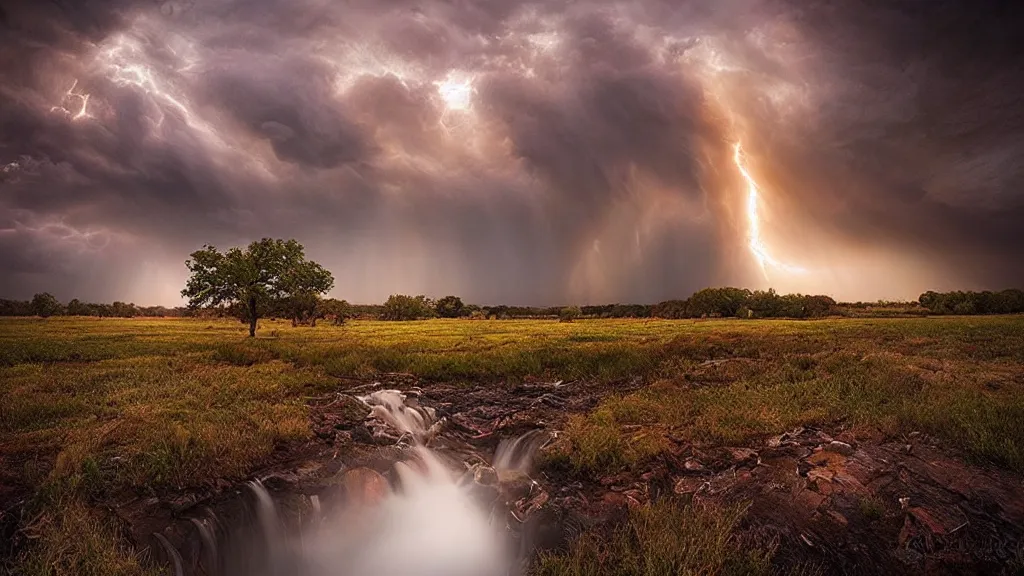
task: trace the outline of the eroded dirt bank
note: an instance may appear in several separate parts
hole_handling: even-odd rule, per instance
[[[579,472],[561,461],[540,456],[540,468],[531,474],[537,485],[501,486],[501,494],[530,549],[557,549],[585,530],[596,530],[621,518],[625,510],[671,495],[697,503],[750,503],[737,537],[746,542],[777,547],[776,566],[817,565],[826,573],[873,574],[990,574],[1010,571],[1024,560],[1024,490],[1020,475],[969,464],[933,439],[917,433],[901,438],[858,439],[843,431],[801,428],[743,446],[700,445],[674,438],[671,430],[663,431],[672,443],[657,457],[604,476]],[[608,386],[585,382],[526,382],[514,386],[422,384],[410,375],[391,375],[376,382],[353,382],[342,392],[315,399],[310,406],[316,439],[302,445],[282,447],[271,464],[255,473],[295,524],[308,520],[316,506],[327,509],[348,499],[366,497],[380,478],[393,482],[393,464],[401,458],[407,442],[367,417],[369,411],[353,396],[377,389],[398,389],[436,410],[441,422],[428,441],[447,455],[470,466],[488,461],[499,441],[539,428],[552,433],[546,450],[565,449],[564,427],[569,414],[587,412],[611,391],[621,394],[641,386],[640,380]],[[135,543],[149,548],[158,562],[173,560],[153,535],[161,533],[180,555],[185,574],[211,573],[200,524],[219,530],[228,525],[255,524],[246,487],[220,481],[202,490],[170,497],[128,495],[103,503],[124,520]]]

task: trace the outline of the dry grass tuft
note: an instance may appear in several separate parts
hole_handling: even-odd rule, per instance
[[[760,575],[771,573],[772,549],[750,548],[743,549],[735,539],[734,532],[745,513],[745,506],[722,508],[702,505],[694,506],[663,500],[648,506],[631,510],[628,521],[604,539],[589,533],[576,540],[565,554],[544,554],[537,562],[534,572],[537,576],[643,576],[731,574]]]
[[[66,500],[54,505],[34,519],[25,531],[30,539],[30,544],[20,555],[12,572],[14,576],[156,576],[159,571],[145,567],[141,558],[124,544],[116,528],[98,513],[76,500]]]

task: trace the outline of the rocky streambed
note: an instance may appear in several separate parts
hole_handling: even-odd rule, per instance
[[[798,429],[745,446],[723,446],[693,443],[664,430],[670,444],[662,454],[640,465],[601,477],[533,465],[534,454],[562,441],[560,432],[569,414],[590,411],[610,389],[589,382],[530,382],[513,386],[420,385],[412,376],[392,375],[380,382],[355,384],[341,393],[319,398],[312,405],[316,441],[283,451],[247,484],[223,483],[172,498],[130,497],[107,504],[124,521],[133,539],[178,574],[300,574],[281,557],[302,557],[321,524],[343,516],[355,508],[378,505],[392,494],[408,491],[410,479],[427,472],[436,458],[508,545],[503,557],[509,570],[518,571],[536,551],[563,547],[581,532],[620,520],[626,510],[668,496],[698,504],[750,503],[738,536],[742,541],[777,548],[775,563],[780,567],[814,564],[827,573],[866,574],[1005,574],[1024,564],[1024,489],[1018,474],[969,464],[934,439],[918,433],[895,439],[857,439],[842,430]],[[614,390],[620,394],[640,386],[640,382],[620,382]],[[429,463],[418,450],[429,449]]]

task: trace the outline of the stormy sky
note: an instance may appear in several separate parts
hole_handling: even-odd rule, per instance
[[[965,0],[537,0],[232,0],[128,1],[17,0],[0,4],[0,297],[25,298],[45,289],[60,298],[179,305],[187,254],[207,243],[224,248],[267,236],[299,239],[337,278],[332,295],[355,302],[380,302],[390,293],[456,294],[481,304],[656,302],[716,284],[822,293],[842,299],[913,298],[926,289],[994,289],[1024,285],[1024,54],[1019,37],[1021,3]]]

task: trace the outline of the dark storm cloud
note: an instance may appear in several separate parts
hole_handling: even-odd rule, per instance
[[[848,286],[811,286],[847,297],[912,296],[940,277],[969,288],[1024,283],[1021,259],[1024,173],[1024,72],[1012,22],[1020,20],[1016,3],[994,3],[985,10],[964,0],[819,2],[776,0],[597,2],[449,2],[285,0],[185,2],[20,2],[0,12],[0,265],[7,269],[0,295],[23,297],[54,282],[67,288],[59,297],[133,298],[145,304],[173,296],[182,281],[184,255],[207,241],[226,246],[266,235],[296,237],[339,277],[337,295],[359,301],[379,300],[392,292],[455,292],[475,301],[527,303],[668,299],[709,284],[761,282],[746,244],[742,182],[732,162],[732,144],[740,139],[764,191],[767,244],[778,254],[818,269],[857,260],[912,261],[928,274],[896,281],[881,276]]]
[[[268,139],[279,159],[295,162],[313,168],[329,168],[366,159],[371,152],[371,146],[361,129],[345,117],[340,105],[333,99],[330,72],[326,66],[294,56],[282,57],[274,54],[235,51],[208,64],[202,74],[207,83],[201,88],[213,102],[242,122],[255,136]]]
[[[1014,38],[1015,22],[1024,16],[1018,3],[985,3],[985,9],[974,3],[952,1],[923,4],[912,2],[800,3],[795,17],[803,33],[804,65],[825,94],[816,110],[783,123],[769,114],[757,119],[765,164],[806,169],[776,171],[776,181],[809,222],[815,222],[848,243],[873,239],[876,244],[914,251],[945,269],[949,276],[991,287],[1024,283],[1024,269],[997,264],[1020,258],[1024,232],[1012,223],[1024,215],[1024,198],[1019,192],[1024,181],[1024,142],[1023,51]]]

